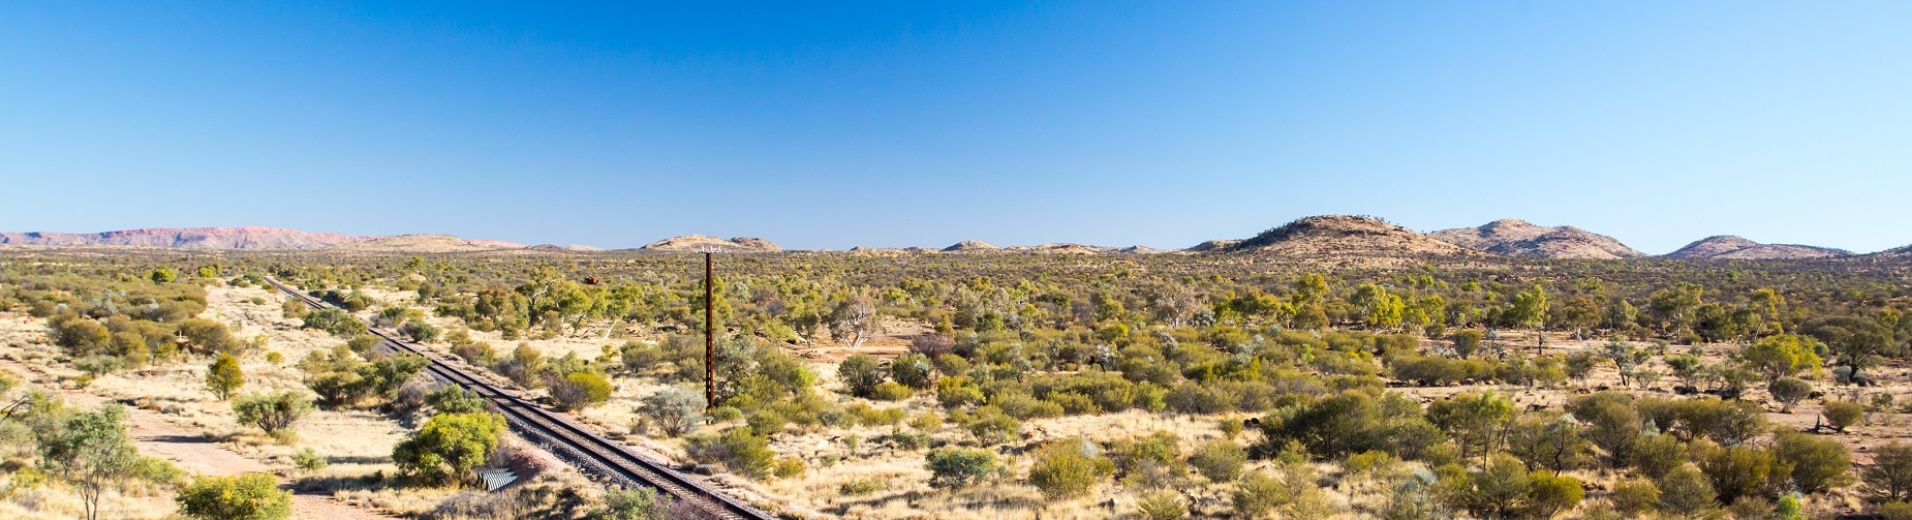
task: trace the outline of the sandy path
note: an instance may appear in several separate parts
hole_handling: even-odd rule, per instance
[[[272,472],[272,467],[230,451],[201,433],[187,430],[150,411],[133,407],[123,407],[127,413],[128,431],[141,453],[171,461],[181,469],[195,474],[224,476],[252,472]],[[294,517],[302,519],[395,520],[396,518],[371,512],[334,501],[328,495],[293,492]],[[93,408],[110,400],[97,395],[60,388],[40,387],[45,391],[63,398],[80,407]],[[11,361],[0,361],[0,368],[19,376],[27,376],[32,372],[22,364]],[[291,489],[290,482],[282,481],[282,489]]]

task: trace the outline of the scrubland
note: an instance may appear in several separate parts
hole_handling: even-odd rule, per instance
[[[62,338],[60,312],[99,304],[82,291],[44,282],[65,277],[129,286],[194,284],[206,292],[201,318],[224,323],[234,341],[253,342],[239,358],[249,392],[310,391],[318,375],[344,373],[300,360],[327,355],[356,335],[349,327],[329,330],[244,277],[274,276],[343,307],[364,322],[410,335],[438,355],[466,364],[639,449],[673,461],[769,511],[801,518],[1448,518],[1817,517],[1912,513],[1912,449],[1906,448],[1911,327],[1904,265],[1876,260],[1713,262],[1399,258],[1359,262],[1238,255],[962,255],[746,254],[718,258],[718,408],[704,415],[701,263],[694,255],[595,253],[545,257],[462,255],[320,258],[285,255],[149,258],[109,267],[55,255],[6,265],[7,358],[33,382],[127,402],[346,503],[397,516],[581,515],[599,499],[595,486],[572,505],[508,506],[447,485],[418,485],[390,456],[438,407],[412,404],[422,391],[371,392],[358,406],[320,406],[287,435],[272,436],[236,422],[232,408],[205,391],[206,360],[182,332],[182,352],[100,370],[93,360],[107,355]],[[333,463],[310,472],[295,469],[294,456],[309,448]],[[159,283],[145,273],[163,267],[205,273]]]

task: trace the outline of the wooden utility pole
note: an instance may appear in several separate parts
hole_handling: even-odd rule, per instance
[[[705,264],[706,314],[705,330],[706,348],[705,359],[707,412],[714,411],[716,404],[714,318],[714,279],[713,256],[712,252],[706,251],[704,255]]]

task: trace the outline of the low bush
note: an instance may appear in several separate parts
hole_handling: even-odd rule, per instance
[[[693,459],[703,463],[721,464],[729,470],[752,478],[760,479],[771,476],[775,462],[774,453],[769,449],[767,440],[752,434],[749,429],[734,428],[718,434],[694,435],[686,438],[686,450]]]
[[[930,486],[940,488],[956,488],[965,487],[980,481],[996,470],[996,458],[994,453],[986,450],[963,448],[946,448],[931,451],[926,457],[927,465],[932,474]]]
[[[1073,438],[1053,442],[1043,447],[1036,455],[1028,476],[1030,483],[1038,488],[1044,495],[1053,499],[1075,497],[1087,493],[1091,488],[1107,479],[1115,470],[1114,462],[1100,454],[1100,449],[1085,438]]]
[[[180,513],[187,517],[208,520],[276,520],[289,518],[292,512],[290,492],[278,489],[278,478],[266,473],[249,473],[231,477],[203,476],[179,491],[175,497]]]
[[[1240,476],[1247,458],[1247,452],[1241,445],[1225,440],[1213,440],[1197,448],[1187,461],[1203,476],[1213,482],[1231,482]]]

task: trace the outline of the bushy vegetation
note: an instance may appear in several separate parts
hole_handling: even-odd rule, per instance
[[[1053,498],[1064,498],[1078,496],[1085,493],[1115,472],[1115,463],[1100,453],[1100,449],[1084,438],[1059,440],[1046,446],[1038,453],[1029,471],[1029,481],[1047,496]]]
[[[485,462],[497,448],[506,426],[504,418],[494,413],[479,412],[475,413],[443,413],[433,416],[407,438],[393,448],[392,461],[405,473],[429,483],[450,483],[469,482],[475,478],[474,469]]]
[[[292,512],[290,492],[278,489],[278,480],[273,475],[262,473],[249,473],[232,477],[210,476],[199,477],[190,485],[180,490],[176,498],[181,514],[191,518],[207,520],[282,520],[290,517]]]
[[[927,465],[932,474],[930,483],[933,487],[944,488],[957,488],[964,487],[984,479],[996,470],[997,461],[994,454],[983,450],[960,448],[948,448],[931,451],[926,457]]]
[[[1867,406],[1857,392],[1889,362],[1908,359],[1912,301],[1900,260],[1707,263],[1497,260],[1403,266],[1334,266],[1243,256],[1155,255],[1076,257],[914,255],[906,262],[881,262],[851,255],[793,254],[730,257],[716,292],[719,425],[701,434],[702,395],[673,390],[645,398],[638,411],[645,427],[684,440],[692,457],[756,479],[836,462],[772,449],[783,432],[859,426],[881,427],[886,434],[836,442],[922,450],[938,488],[964,487],[1001,471],[1002,462],[979,456],[1046,445],[1010,460],[1028,464],[1027,482],[1052,498],[1079,497],[1117,479],[1139,499],[1135,513],[1170,516],[1198,505],[1156,493],[1174,486],[1227,486],[1236,513],[1305,516],[1327,506],[1309,462],[1333,462],[1388,495],[1382,515],[1413,511],[1493,517],[1550,517],[1568,512],[1692,516],[1782,506],[1797,491],[1810,503],[1861,481],[1884,511],[1910,498],[1887,451],[1855,478],[1844,445],[1825,436],[1791,435],[1766,425],[1763,398],[1782,408],[1822,406],[1823,434],[1865,429]],[[236,268],[272,273],[348,310],[376,310],[381,322],[419,341],[441,341],[453,353],[573,410],[603,403],[616,377],[643,377],[678,386],[701,384],[704,370],[701,266],[688,256],[603,254],[556,261],[433,260],[240,258]],[[47,319],[50,336],[74,364],[108,371],[177,358],[245,357],[251,343],[198,316],[206,304],[191,275],[151,276],[169,265],[139,265],[89,273],[19,265],[0,274],[0,305]],[[358,321],[337,310],[302,312],[303,325],[354,340],[300,362],[308,384],[331,408],[383,403],[417,371],[417,361],[377,355]],[[1153,435],[1099,442],[1041,437],[1044,426],[1066,417],[1121,413],[1193,416],[1188,424],[1234,423],[1221,439]],[[925,327],[894,360],[858,354],[832,366],[837,383],[820,389],[815,364],[791,354],[798,347],[859,344],[897,320]],[[593,359],[547,356],[527,343],[500,352],[465,331],[495,332],[510,342],[557,337],[606,339],[605,355]],[[382,307],[357,288],[386,284],[417,290],[418,301]],[[1530,408],[1513,397],[1538,389],[1575,394],[1565,406]],[[1476,385],[1425,403],[1388,387]],[[449,396],[430,404],[443,417],[482,414],[482,405]],[[1595,342],[1595,348],[1564,353],[1543,344],[1541,330]],[[1575,478],[1612,476],[1607,499],[1585,499]],[[934,427],[919,427],[906,411],[927,407]],[[450,319],[447,330],[428,328],[426,319]]]
[[[687,438],[686,449],[693,458],[702,463],[721,464],[731,471],[754,478],[765,478],[773,473],[775,462],[775,454],[771,452],[765,439],[752,433],[749,428],[734,428],[717,434],[699,434]]]
[[[232,406],[238,421],[242,424],[253,426],[270,435],[278,435],[303,417],[311,410],[312,406],[302,394],[293,392],[280,392],[276,393],[244,397],[234,402]]]

